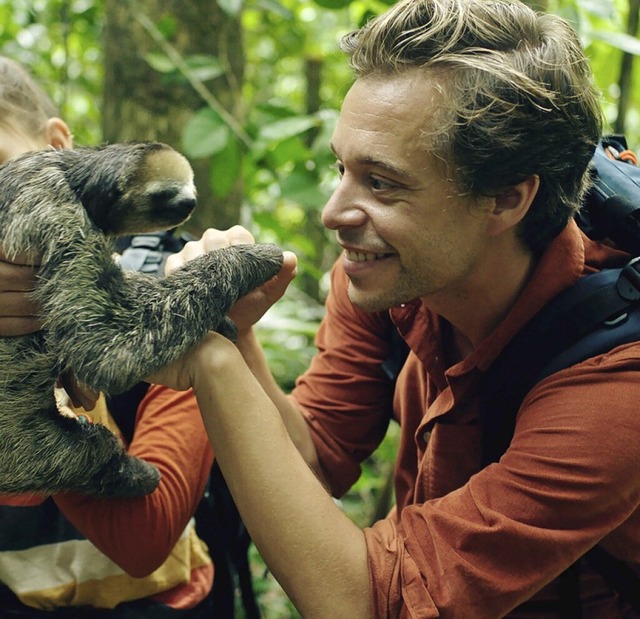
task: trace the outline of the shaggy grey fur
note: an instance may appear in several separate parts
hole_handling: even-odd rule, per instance
[[[55,491],[71,490],[100,495],[135,496],[150,493],[157,485],[160,475],[154,466],[127,455],[117,438],[101,424],[89,424],[58,414],[54,398],[54,385],[60,373],[69,372],[92,388],[113,394],[122,392],[179,356],[213,329],[232,337],[235,329],[225,315],[235,300],[276,275],[282,263],[282,250],[271,244],[241,245],[210,252],[165,278],[123,271],[113,262],[113,236],[172,228],[188,218],[196,202],[190,165],[175,151],[159,143],[131,143],[92,148],[28,153],[0,167],[0,246],[11,255],[25,252],[43,256],[35,296],[43,309],[44,329],[33,335],[0,339],[0,492]]]

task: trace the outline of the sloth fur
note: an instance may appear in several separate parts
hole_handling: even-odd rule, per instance
[[[192,171],[184,156],[161,143],[129,143],[71,150],[39,151],[23,155],[0,167],[0,245],[10,257],[21,253],[42,258],[34,296],[42,308],[44,327],[39,333],[0,339],[0,493],[77,491],[96,495],[137,496],[150,493],[159,483],[159,472],[150,464],[128,455],[113,433],[100,424],[89,424],[58,413],[53,390],[58,376],[69,371],[88,386],[112,395],[124,391],[181,355],[212,329],[233,337],[233,324],[224,316],[235,300],[272,278],[281,268],[282,251],[271,244],[239,245],[214,251],[191,262],[165,278],[121,270],[114,261],[114,237],[173,228],[188,218],[197,203]]]

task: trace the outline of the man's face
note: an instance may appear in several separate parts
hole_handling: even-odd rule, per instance
[[[339,185],[325,207],[322,217],[325,226],[336,231],[337,239],[344,250],[343,264],[350,281],[349,296],[353,303],[366,311],[381,311],[419,297],[426,300],[461,298],[488,241],[482,204],[459,196],[453,183],[444,176],[444,167],[425,149],[422,131],[433,120],[437,91],[425,72],[419,69],[410,69],[398,75],[359,79],[347,94],[332,141],[341,177]]]

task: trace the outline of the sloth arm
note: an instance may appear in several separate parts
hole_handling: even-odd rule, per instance
[[[155,465],[161,473],[161,480],[155,491],[146,497],[126,498],[96,498],[72,493],[55,495],[54,499],[65,516],[88,540],[132,577],[144,577],[159,567],[167,558],[195,511],[204,491],[214,456],[192,391],[177,392],[162,386],[152,385],[138,408],[134,438],[128,452]]]

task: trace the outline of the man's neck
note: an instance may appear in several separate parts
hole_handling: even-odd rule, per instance
[[[451,337],[450,341],[452,357],[460,360],[469,354],[489,335],[493,332],[506,316],[516,302],[530,278],[535,267],[535,260],[531,253],[520,246],[519,242],[511,243],[504,241],[502,250],[497,246],[486,255],[484,260],[459,290],[438,295],[433,298],[423,299],[428,307],[439,314],[451,324]]]

